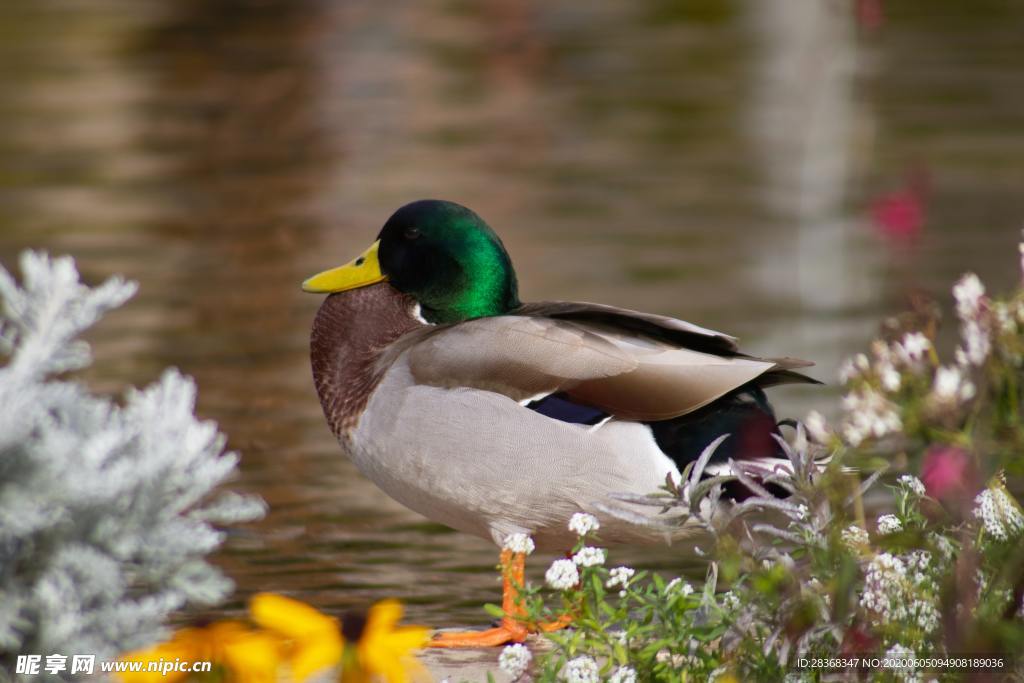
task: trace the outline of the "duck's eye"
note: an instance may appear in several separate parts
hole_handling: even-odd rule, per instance
[[[411,240],[417,239],[420,235],[420,231],[416,226],[412,226],[405,229],[404,234],[405,238]]]
[[[355,264],[356,266],[360,266],[364,264],[365,260],[365,258],[361,256],[355,260]]]

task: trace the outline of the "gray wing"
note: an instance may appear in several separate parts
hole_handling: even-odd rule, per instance
[[[607,319],[593,323],[534,315],[509,315],[472,320],[454,325],[428,329],[404,347],[414,379],[419,383],[450,388],[468,387],[498,392],[520,402],[557,392],[621,418],[640,420],[660,420],[686,414],[761,376],[788,370],[774,360],[745,357],[732,350],[727,356],[681,347],[662,339],[610,324]],[[716,345],[728,343],[733,350],[736,346],[725,336],[675,320],[669,332],[707,337]],[[643,325],[663,324],[673,319],[646,316]],[[621,309],[604,308],[622,316]],[[533,312],[525,307],[516,313]]]

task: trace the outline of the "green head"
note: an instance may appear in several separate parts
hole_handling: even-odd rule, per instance
[[[500,239],[478,215],[461,205],[441,200],[421,200],[403,206],[388,219],[374,244],[361,256],[345,266],[315,276],[304,283],[306,291],[336,292],[386,280],[397,289],[414,297],[420,303],[422,317],[433,323],[451,323],[474,318],[504,314],[519,305],[516,277],[509,257]]]

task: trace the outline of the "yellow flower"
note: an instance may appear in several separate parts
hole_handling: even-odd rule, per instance
[[[372,607],[368,614],[346,617],[340,631],[338,622],[308,605],[279,595],[264,593],[254,596],[250,604],[250,613],[255,623],[284,637],[289,643],[291,668],[294,679],[300,682],[317,672],[341,665],[343,683],[379,682],[402,683],[424,679],[426,672],[411,652],[426,645],[430,629],[417,626],[397,626],[403,612],[401,604],[394,600],[386,600]],[[351,646],[345,648],[346,639]]]
[[[346,683],[353,678],[357,680],[382,680],[388,683],[408,683],[412,680],[429,680],[427,673],[411,652],[426,645],[429,635],[429,629],[421,626],[396,626],[403,615],[403,606],[397,600],[385,600],[371,607],[365,619],[345,619],[345,635],[356,643],[357,660],[356,665],[359,675],[351,676],[356,672],[346,667],[343,678]]]
[[[268,593],[261,593],[254,596],[250,603],[250,613],[254,622],[263,628],[279,634],[288,641],[292,676],[300,683],[313,674],[340,665],[343,649],[343,643],[337,621],[321,613],[314,608],[301,602],[279,595]]]
[[[250,616],[257,628],[238,621],[221,621],[208,626],[179,629],[169,641],[147,650],[126,655],[124,660],[131,662],[213,662],[212,678],[230,683],[275,683],[279,680],[302,682],[319,673],[334,669],[340,672],[345,683],[403,683],[428,679],[427,673],[411,653],[427,643],[429,629],[417,626],[397,626],[404,610],[398,601],[386,600],[372,607],[368,614],[346,618],[342,627],[336,620],[301,602],[277,594],[260,593],[250,601]],[[186,680],[190,672],[172,671],[164,675],[159,664],[156,671],[125,672],[117,674],[124,683],[173,683]],[[211,674],[201,674],[195,680],[210,680]],[[351,644],[347,649],[344,645],[343,629]]]
[[[281,641],[272,634],[254,630],[238,621],[221,621],[202,627],[190,627],[177,630],[170,640],[148,649],[127,654],[121,660],[128,662],[141,662],[145,670],[151,662],[157,662],[155,671],[122,672],[116,674],[124,683],[148,683],[153,682],[172,683],[186,679],[189,671],[170,671],[164,674],[159,662],[211,662],[215,668],[222,669],[227,680],[249,683],[272,683],[276,681],[281,663]]]

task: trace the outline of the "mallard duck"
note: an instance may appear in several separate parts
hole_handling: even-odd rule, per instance
[[[778,457],[776,417],[764,394],[765,386],[813,380],[793,370],[810,364],[790,359],[763,359],[739,353],[733,337],[673,318],[592,303],[560,302],[521,303],[511,259],[496,233],[474,211],[449,201],[423,200],[404,205],[389,218],[371,246],[350,263],[315,275],[302,284],[304,291],[329,294],[315,315],[310,342],[314,382],[329,426],[357,468],[393,498],[435,522],[503,544],[516,534],[528,534],[538,547],[566,550],[576,542],[566,523],[575,512],[590,512],[599,518],[603,543],[650,541],[652,530],[607,513],[614,494],[655,492],[719,434],[731,434],[717,454],[719,459]],[[523,640],[527,628],[517,620],[515,587],[522,582],[524,552],[502,551],[505,617],[498,627],[479,632],[439,634],[437,646],[480,646]]]

